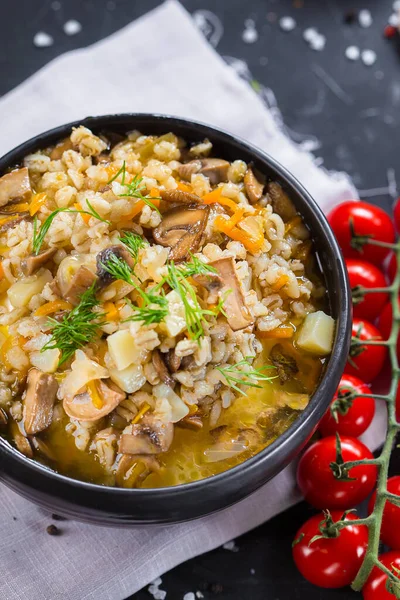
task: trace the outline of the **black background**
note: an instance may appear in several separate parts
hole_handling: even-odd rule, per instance
[[[220,54],[245,60],[255,80],[273,90],[286,125],[295,140],[301,141],[315,135],[321,145],[316,152],[326,168],[347,171],[363,196],[389,210],[394,196],[386,193],[388,169],[400,171],[398,156],[398,137],[400,113],[399,41],[383,39],[383,30],[391,13],[392,1],[384,0],[265,0],[182,0],[183,5],[191,12],[207,9],[219,16],[225,30],[216,49]],[[223,600],[327,600],[356,598],[350,590],[321,590],[306,583],[296,571],[291,558],[291,542],[298,527],[312,512],[305,504],[301,504],[237,540],[238,552],[219,549],[183,564],[164,576],[161,588],[168,592],[167,599],[181,599],[186,592],[201,590],[206,598],[219,598]],[[159,4],[159,0],[61,0],[61,8],[54,11],[51,0],[0,0],[0,94],[5,94],[56,56],[69,50],[88,45],[112,33]],[[377,52],[377,62],[371,67],[346,59],[344,53],[349,44]],[[365,9],[371,9],[374,24],[365,30],[357,24],[344,24],[344,15],[350,9]],[[328,38],[323,52],[312,51],[301,36],[306,27],[315,27]],[[259,38],[254,44],[244,44],[242,36],[246,19],[254,19]],[[54,46],[42,49],[33,46],[33,37],[37,31],[44,31],[54,36]],[[78,35],[67,37],[61,27],[67,19],[77,19],[84,26]],[[289,33],[283,32],[275,19],[288,15],[295,17],[297,28]],[[149,600],[149,594],[145,590],[132,596],[131,600]]]

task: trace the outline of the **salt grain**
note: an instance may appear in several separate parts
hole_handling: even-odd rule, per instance
[[[361,59],[363,63],[367,66],[372,66],[376,61],[377,57],[376,53],[372,50],[363,50],[361,54]]]
[[[148,588],[148,592],[153,596],[154,600],[165,600],[166,596],[167,596],[167,592],[163,590],[160,590],[159,587],[162,583],[162,579],[160,577],[158,578],[152,582]]]
[[[226,551],[227,550],[234,552],[238,552],[239,550],[235,542],[235,540],[231,540],[223,545],[223,547]]]
[[[279,24],[282,30],[288,32],[293,30],[296,26],[296,21],[290,16],[285,16],[287,17],[283,17],[279,20]]]
[[[200,591],[196,591],[196,598],[201,599],[203,599],[204,598],[204,594]]]
[[[242,40],[246,43],[250,44],[251,43],[255,43],[258,39],[258,33],[255,27],[255,22],[251,19],[249,19],[245,21],[245,28],[242,34]]]
[[[393,26],[394,27],[398,27],[399,23],[399,15],[395,13],[394,13],[389,17],[388,21],[389,25]]]
[[[195,594],[193,592],[189,592],[184,595],[183,600],[196,600]]]
[[[359,12],[358,19],[360,26],[364,28],[367,28],[371,26],[373,21],[372,16],[369,10],[365,9],[364,9]]]
[[[395,11],[399,11],[400,9],[400,0],[395,0],[393,3],[393,10]]]
[[[41,48],[52,46],[54,41],[52,36],[44,32],[37,32],[33,38],[33,42],[36,47]]]
[[[346,58],[353,61],[358,60],[360,56],[360,49],[356,46],[348,46],[350,47],[346,48],[345,53]]]
[[[306,41],[310,42],[316,35],[319,35],[317,30],[314,28],[307,28],[303,33],[303,37]]]
[[[326,39],[324,35],[320,34],[319,34],[312,39],[311,39],[309,43],[311,48],[316,51],[322,51],[324,48],[326,44]]]
[[[68,21],[64,24],[63,29],[66,35],[70,35],[70,36],[78,34],[82,29],[82,26],[80,22],[72,19]]]
[[[252,575],[256,574],[255,573],[255,569],[254,568],[250,569],[251,576]]]

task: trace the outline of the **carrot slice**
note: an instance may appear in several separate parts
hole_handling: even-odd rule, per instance
[[[49,315],[56,312],[60,310],[72,310],[72,305],[68,302],[64,300],[60,299],[58,300],[48,302],[41,306],[35,311],[34,316],[40,317]]]

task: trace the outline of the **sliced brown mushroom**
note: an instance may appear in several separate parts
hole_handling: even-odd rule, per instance
[[[177,170],[180,177],[190,182],[192,174],[198,173],[202,174],[206,177],[208,177],[211,185],[216,185],[221,182],[226,182],[230,165],[228,161],[218,158],[205,158],[201,159],[196,159],[184,164],[180,165]]]
[[[24,167],[10,172],[0,178],[0,206],[3,206],[16,199],[25,200],[29,199],[32,193],[29,177],[28,168]]]
[[[268,194],[271,199],[271,203],[273,208],[276,213],[280,215],[285,222],[291,219],[296,216],[297,212],[295,207],[289,197],[280,185],[276,182],[270,182],[268,185]]]
[[[221,282],[221,287],[218,293],[220,298],[224,298],[224,311],[227,317],[227,320],[232,330],[235,331],[246,328],[254,322],[245,303],[244,295],[241,286],[235,267],[235,263],[233,257],[227,257],[216,260],[209,264],[216,269]]]
[[[61,159],[64,152],[68,150],[73,149],[73,145],[70,139],[71,138],[66,138],[57,144],[52,150],[50,154],[50,159],[53,160],[57,160]]]
[[[27,379],[26,395],[24,401],[24,409],[23,413],[25,430],[28,435],[35,435],[45,429],[51,424],[54,404],[58,387],[57,381],[53,375],[45,373],[34,368],[29,371]]]
[[[200,416],[192,415],[182,418],[177,424],[178,426],[186,429],[190,429],[196,431],[200,431],[203,427],[203,422]]]
[[[201,203],[201,198],[195,194],[183,191],[178,189],[172,190],[164,190],[160,191],[160,195],[161,199],[167,202],[181,204],[192,204]]]
[[[21,261],[21,269],[24,274],[28,276],[32,275],[36,271],[52,258],[57,251],[57,248],[53,247],[46,250],[36,255],[33,254]]]
[[[0,428],[2,428],[6,426],[8,422],[8,418],[7,414],[4,409],[0,408]]]
[[[2,223],[2,219],[0,219],[0,233],[3,233],[10,229],[14,227],[19,223],[23,221],[29,220],[32,218],[28,212],[23,212],[21,213],[17,213],[9,217],[6,217]]]
[[[176,382],[173,380],[168,371],[168,369],[164,361],[161,353],[159,350],[155,349],[152,354],[152,363],[156,370],[158,375],[163,383],[173,388]]]
[[[78,305],[80,301],[82,294],[92,286],[97,279],[96,275],[85,265],[81,265],[76,272],[72,278],[70,283],[64,294],[64,298],[72,304],[74,305]]]
[[[249,166],[245,174],[244,179],[244,184],[246,193],[251,204],[256,204],[261,198],[263,194],[264,187],[264,183],[263,183],[257,179],[251,166]]]
[[[139,423],[131,425],[129,428],[125,429],[120,439],[119,446],[119,452],[123,454],[139,454],[152,455],[161,453],[167,451],[171,445],[173,438],[173,432],[174,428],[172,423],[165,423],[151,415],[145,415]]]
[[[113,410],[126,398],[126,394],[115,384],[108,379],[106,384],[103,380],[96,380],[96,384],[99,396],[102,402],[102,406],[95,406],[92,397],[88,391],[86,391],[76,395],[72,398],[68,397],[63,400],[63,408],[69,417],[85,421],[95,421],[109,414]]]
[[[174,373],[178,371],[181,365],[182,361],[181,357],[177,356],[174,348],[172,348],[164,355],[164,359],[170,373]]]
[[[210,210],[209,206],[196,204],[198,205],[188,205],[175,207],[164,213],[163,218],[159,226],[154,229],[153,236],[157,243],[166,247],[171,247],[170,259],[177,261],[182,260],[188,256],[189,252],[196,252],[199,248],[201,243],[201,239],[206,226]]]
[[[119,487],[132,488],[143,482],[150,473],[154,472],[158,473],[163,469],[155,456],[147,455],[133,455],[123,454],[119,460],[116,475],[116,483]]]
[[[33,450],[29,440],[19,431],[16,431],[13,436],[14,442],[18,450],[23,454],[29,458],[33,458]]]
[[[128,250],[121,245],[116,245],[106,248],[98,253],[96,259],[98,282],[99,287],[105,287],[111,284],[115,279],[113,275],[106,270],[105,265],[111,259],[115,258],[124,260],[132,269],[134,265],[134,261],[132,256]]]

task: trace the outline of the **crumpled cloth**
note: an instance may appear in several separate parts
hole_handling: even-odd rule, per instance
[[[311,154],[301,151],[280,129],[272,112],[263,101],[208,44],[179,3],[171,0],[118,32],[86,49],[74,51],[59,57],[0,100],[2,131],[0,146],[1,155],[33,135],[62,123],[92,115],[122,112],[154,112],[167,113],[207,122],[235,133],[260,147],[280,161],[303,183],[324,210],[345,199],[358,197],[346,174],[330,174],[316,165]],[[301,498],[295,486],[294,463],[256,493],[231,508],[193,522],[170,526],[117,529],[99,527],[71,521],[57,523],[64,533],[58,537],[47,536],[46,528],[51,522],[49,514],[0,485],[0,600],[122,600],[179,563],[212,549],[258,525],[297,502]],[[370,447],[377,445],[384,432],[384,415],[379,414],[373,427],[368,430],[367,442]]]

